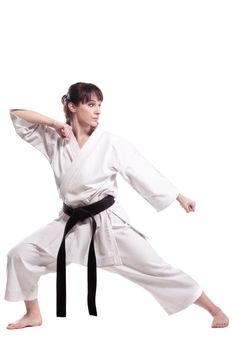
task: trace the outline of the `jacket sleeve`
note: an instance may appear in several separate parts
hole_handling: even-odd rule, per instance
[[[172,184],[169,180],[158,171],[153,164],[148,161],[134,146],[121,137],[115,137],[114,147],[116,169],[127,182],[146,200],[159,212],[169,206],[177,197],[179,193],[178,188]]]
[[[15,109],[11,109],[10,112],[11,119],[16,132],[21,138],[30,144],[41,152],[49,161],[51,163],[53,159],[54,154],[56,153],[59,136],[56,131],[52,128],[46,125],[33,123],[27,121],[22,118],[18,117],[15,112]],[[19,110],[23,111],[22,109]]]

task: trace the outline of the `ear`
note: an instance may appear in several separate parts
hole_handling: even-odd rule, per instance
[[[75,105],[71,102],[69,102],[68,105],[69,110],[73,113],[75,113],[77,109],[77,106]]]

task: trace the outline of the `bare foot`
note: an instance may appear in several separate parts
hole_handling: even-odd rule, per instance
[[[17,321],[13,323],[7,324],[9,325],[5,328],[12,330],[15,329],[19,329],[27,327],[31,327],[40,326],[42,323],[42,319],[40,315],[31,315],[25,314],[22,318]]]
[[[225,315],[221,309],[219,309],[217,313],[214,316],[214,318],[212,324],[212,328],[223,328],[228,326],[229,322],[229,320],[227,316]]]

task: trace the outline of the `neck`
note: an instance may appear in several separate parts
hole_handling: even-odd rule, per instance
[[[73,130],[73,132],[76,137],[76,138],[80,139],[89,137],[91,135],[95,128],[89,125],[83,126],[85,125],[80,125],[78,121],[75,119],[72,123],[71,125]]]

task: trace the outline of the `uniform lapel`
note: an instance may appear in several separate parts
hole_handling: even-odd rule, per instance
[[[81,147],[79,145],[73,132],[72,131],[71,136],[69,142],[69,144],[75,158],[77,157],[81,150]],[[91,134],[90,138],[92,136]]]
[[[69,184],[73,185],[72,184],[73,177],[76,176],[83,163],[90,153],[94,151],[96,143],[97,143],[103,132],[103,129],[102,129],[99,124],[96,128],[82,147],[80,147],[73,133],[72,134],[70,140],[69,139],[70,146],[74,154],[74,159],[70,167],[66,173],[63,177],[61,181],[60,189],[59,190],[62,197],[66,192]]]

